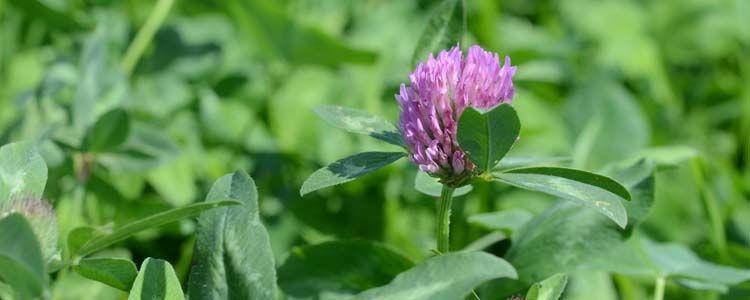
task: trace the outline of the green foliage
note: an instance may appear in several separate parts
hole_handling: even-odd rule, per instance
[[[93,152],[108,152],[117,149],[127,138],[130,128],[129,118],[126,112],[121,109],[114,109],[104,114],[93,124],[83,141],[82,149]]]
[[[512,266],[502,259],[483,252],[471,252],[440,255],[429,259],[402,273],[387,285],[366,291],[354,297],[355,300],[370,299],[408,299],[421,300],[426,299],[443,300],[458,299],[470,293],[474,287],[488,280],[503,277],[516,278],[516,272]]]
[[[319,189],[351,181],[357,178],[373,172],[405,156],[404,152],[363,152],[337,161],[314,172],[303,184],[300,190],[300,194],[303,195]]]
[[[364,111],[350,108],[331,106],[319,106],[314,109],[316,113],[328,122],[335,126],[350,132],[364,134],[397,146],[406,147],[400,134],[392,124],[381,118]]]
[[[482,112],[472,107],[466,108],[458,121],[458,127],[457,138],[459,143],[469,159],[474,163],[481,172],[488,172],[499,163],[511,148],[518,137],[520,129],[520,121],[515,111],[510,105],[503,104],[493,108],[486,112]]]
[[[256,291],[274,291],[275,299],[348,299],[381,293],[402,300],[421,291],[452,299],[493,299],[554,296],[568,276],[562,300],[650,299],[664,282],[664,300],[749,299],[750,191],[750,31],[746,25],[750,9],[747,1],[673,0],[464,1],[336,0],[106,1],[0,0],[0,299],[48,299],[201,298],[196,290],[218,292],[213,298],[241,298]],[[460,127],[460,141],[484,174],[454,191],[450,247],[462,253],[432,257],[439,182],[407,162],[392,164],[407,152],[395,125],[400,110],[393,97],[416,64],[458,43],[463,50],[476,43],[502,57],[508,54],[517,70],[512,108],[504,105],[488,112],[467,111]],[[443,289],[421,273],[435,269],[448,283]],[[456,267],[450,263],[476,256],[485,257]],[[610,219],[595,203],[609,203]],[[505,127],[517,115],[523,127]],[[505,262],[512,264],[519,278],[512,279]],[[509,276],[492,279],[491,268]],[[321,167],[347,156],[334,167]]]
[[[198,203],[183,207],[155,214],[143,219],[126,224],[109,233],[98,235],[92,235],[87,241],[82,243],[75,254],[79,256],[86,256],[96,252],[125,239],[139,232],[140,231],[156,227],[185,218],[197,215],[206,210],[222,206],[233,205],[238,205],[236,201],[227,200],[225,201],[215,201],[203,203]]]
[[[83,258],[73,268],[77,273],[87,278],[98,281],[118,289],[129,292],[138,274],[138,271],[134,263],[130,260],[117,258]]]
[[[556,274],[540,282],[533,284],[529,290],[526,295],[526,300],[555,300],[559,299],[563,292],[567,283],[568,277],[566,274]]]
[[[413,65],[426,60],[432,53],[435,57],[440,50],[448,49],[462,41],[466,28],[465,0],[443,0],[435,10],[429,20],[427,25],[418,41],[412,57],[412,61]]]
[[[205,203],[221,203],[225,198],[241,202],[239,206],[222,207],[203,213],[199,218],[188,292],[190,299],[276,299],[276,274],[268,234],[260,219],[257,190],[254,181],[242,170],[219,178],[206,197]]]
[[[430,176],[426,173],[419,171],[416,175],[414,182],[414,188],[418,191],[427,195],[435,197],[439,197],[441,194],[442,185],[437,178]],[[471,185],[467,185],[455,189],[453,192],[453,196],[455,197],[464,195],[472,191],[473,187]]]
[[[501,211],[486,213],[472,215],[468,217],[467,222],[471,224],[483,227],[486,229],[494,231],[502,231],[506,233],[511,233],[516,231],[528,222],[534,216],[528,212],[521,210],[508,210],[506,211]]]
[[[16,214],[12,214],[8,216],[0,219],[0,279],[8,283],[13,290],[20,299],[30,299],[42,296],[47,285],[47,279],[46,270],[39,244],[30,225],[23,216]]]
[[[620,199],[630,199],[630,193],[616,181],[604,176],[580,170],[548,167],[533,167],[531,168],[514,169],[499,174],[495,174],[495,178],[501,182],[526,189],[543,192],[585,205],[606,216],[624,229],[627,224],[627,213]]]
[[[41,198],[47,179],[47,166],[33,144],[28,142],[20,142],[6,145],[0,147],[0,209],[9,204],[11,199],[20,198]]]
[[[176,300],[185,299],[178,279],[172,266],[169,262],[159,259],[147,258],[142,264],[132,288],[129,292],[128,300],[140,300],[155,299]]]
[[[411,261],[399,254],[381,245],[362,241],[335,241],[293,249],[290,256],[279,268],[279,285],[286,294],[296,298],[321,297],[326,294],[345,294],[352,295],[365,290],[388,284],[395,277],[413,266]]]

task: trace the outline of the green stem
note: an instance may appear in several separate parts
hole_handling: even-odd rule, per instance
[[[447,185],[443,185],[440,199],[438,216],[437,237],[437,249],[440,254],[449,253],[450,237],[450,217],[451,213],[452,199],[454,188]]]
[[[666,278],[662,276],[659,276],[656,280],[655,286],[654,299],[655,300],[663,300],[666,281]]]
[[[723,218],[720,211],[720,207],[718,207],[716,198],[710,189],[707,185],[704,175],[705,163],[700,158],[691,160],[695,180],[702,202],[704,210],[709,220],[711,228],[711,239],[714,246],[718,252],[720,260],[725,263],[728,259],[728,252],[726,244],[726,238]]]
[[[121,65],[126,75],[130,75],[135,67],[137,63],[158,29],[164,21],[174,2],[174,0],[159,0],[152,11],[145,23],[138,32],[130,45],[126,51],[121,63]]]

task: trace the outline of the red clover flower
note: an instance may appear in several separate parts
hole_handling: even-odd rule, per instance
[[[431,54],[426,63],[420,63],[409,77],[410,86],[401,84],[399,94],[395,97],[402,109],[398,123],[398,128],[408,147],[410,160],[419,166],[420,170],[440,179],[445,184],[457,185],[474,174],[475,166],[465,155],[456,138],[458,120],[466,107],[473,107],[485,110],[502,103],[510,103],[514,93],[512,78],[517,68],[511,65],[510,58],[506,56],[502,68],[497,54],[489,52],[476,45],[469,48],[465,59],[458,45],[447,51],[442,50],[435,59]]]

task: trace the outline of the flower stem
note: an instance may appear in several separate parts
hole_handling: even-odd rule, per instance
[[[126,75],[130,75],[135,67],[138,61],[159,28],[164,21],[174,2],[174,0],[159,0],[152,11],[145,23],[137,33],[134,39],[127,49],[121,62],[121,65]]]
[[[450,232],[450,220],[452,201],[454,188],[447,185],[443,185],[439,205],[437,232],[437,251],[442,254],[449,252]]]
[[[656,279],[654,295],[654,300],[663,300],[666,281],[666,277],[660,276]]]

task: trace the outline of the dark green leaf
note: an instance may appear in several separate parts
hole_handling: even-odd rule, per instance
[[[38,242],[31,226],[24,217],[18,214],[12,214],[0,220],[0,279],[8,284],[20,295],[20,299],[30,299],[41,297],[43,292],[46,280],[46,274],[44,262],[40,246]]]
[[[413,266],[412,262],[399,254],[380,245],[362,241],[335,241],[294,249],[289,257],[279,269],[279,284],[282,290],[288,295],[300,298],[315,298],[324,293],[353,294],[372,288],[384,285],[391,281],[395,276]]]
[[[122,109],[114,109],[102,115],[93,125],[89,130],[83,141],[82,149],[92,152],[108,152],[116,149],[126,141],[130,130],[130,122],[127,113]]]
[[[552,276],[540,282],[533,284],[529,290],[526,295],[526,300],[558,300],[564,290],[567,283],[567,275],[562,273]]]
[[[357,178],[377,170],[407,155],[402,152],[363,152],[337,161],[314,172],[303,184],[300,190],[300,194],[303,195],[319,189],[351,181]]]
[[[505,156],[519,136],[520,126],[520,121],[514,109],[509,104],[502,104],[483,113],[473,107],[469,107],[464,110],[458,122],[457,137],[459,144],[471,161],[476,165],[478,169],[484,172],[489,172]]]
[[[627,212],[621,201],[624,197],[630,198],[629,192],[617,182],[607,177],[579,170],[560,168],[541,167],[539,168],[528,168],[511,170],[506,172],[493,174],[497,180],[511,185],[556,196],[585,205],[606,216],[623,228],[627,226]]]
[[[5,145],[0,148],[0,210],[9,201],[16,198],[41,198],[47,181],[47,167],[43,159],[38,153],[34,144],[27,142],[19,142]]]
[[[502,277],[517,278],[516,270],[507,262],[500,258],[484,252],[465,252],[445,254],[431,258],[402,273],[387,285],[366,291],[354,297],[354,300],[376,299],[381,300],[400,300],[404,299],[417,300],[453,300],[460,299],[470,293],[474,287],[488,280]]]
[[[118,258],[83,258],[72,268],[79,274],[87,278],[98,281],[126,292],[130,290],[137,275],[138,271],[134,263],[130,260]]]
[[[31,0],[10,0],[9,2],[21,9],[27,17],[46,23],[50,29],[63,30],[81,30],[90,26],[82,21],[75,14],[59,11],[47,5],[47,1]]]
[[[142,264],[129,295],[128,300],[149,300],[153,299],[176,300],[184,300],[185,298],[179,281],[172,266],[166,261],[158,259],[147,258]]]
[[[425,61],[431,53],[437,55],[437,52],[443,49],[447,49],[460,43],[466,30],[466,21],[464,4],[464,0],[444,0],[437,8],[429,20],[428,24],[417,43],[412,59],[414,65],[421,61]]]
[[[85,243],[78,250],[77,255],[83,257],[105,248],[115,243],[123,240],[131,236],[136,233],[146,229],[158,227],[175,221],[197,215],[206,210],[222,206],[239,204],[235,201],[221,201],[219,202],[197,203],[183,207],[173,209],[150,216],[143,219],[126,224],[115,230],[109,234],[96,236]]]
[[[189,280],[188,291],[190,299],[197,300],[222,299],[226,300],[237,299],[276,299],[276,294],[274,261],[268,234],[259,217],[258,195],[255,184],[251,177],[242,170],[219,178],[208,193],[205,203],[218,203],[225,199],[240,201],[242,205],[218,208],[202,213],[198,219],[198,223],[192,268]]]
[[[426,172],[418,171],[415,180],[415,189],[422,193],[435,197],[440,197],[442,188],[442,184],[438,180],[437,178],[429,176]],[[470,192],[474,188],[470,185],[466,185],[455,189],[453,193],[453,197],[461,196],[466,194]]]
[[[473,215],[468,218],[468,222],[471,224],[480,226],[490,230],[502,231],[505,233],[511,233],[516,231],[528,222],[533,216],[531,213],[521,210],[509,210],[507,211],[502,211],[478,214]]]
[[[350,132],[368,135],[372,137],[397,146],[405,147],[404,141],[395,126],[380,117],[361,110],[336,106],[318,106],[313,110],[325,120],[335,126]]]

